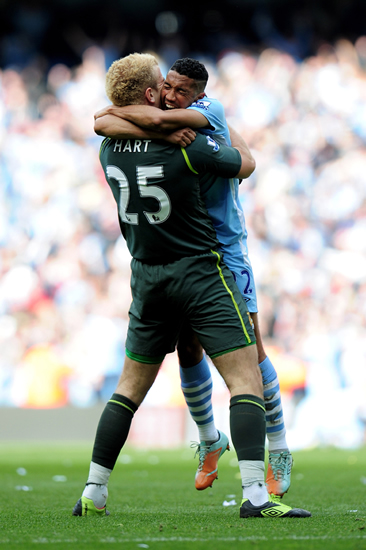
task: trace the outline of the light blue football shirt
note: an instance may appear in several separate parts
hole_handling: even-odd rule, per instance
[[[201,182],[201,195],[203,198],[210,216],[213,222],[219,242],[224,245],[230,245],[236,243],[241,240],[246,240],[247,236],[244,213],[239,198],[239,181],[235,178],[229,179],[219,178],[213,183],[211,178],[207,179],[203,178]],[[231,145],[230,135],[225,116],[223,105],[217,100],[212,98],[204,97],[204,98],[192,104],[188,109],[193,109],[204,115],[212,128],[199,129],[200,133],[213,137],[217,142],[222,144]]]

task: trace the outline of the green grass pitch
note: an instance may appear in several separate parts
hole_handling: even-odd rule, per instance
[[[366,549],[366,448],[354,450],[320,449],[294,453],[294,464],[291,489],[284,499],[285,503],[310,510],[314,517],[306,519],[239,519],[241,485],[234,451],[225,453],[219,464],[219,478],[209,490],[199,492],[194,489],[194,474],[197,462],[191,449],[160,451],[123,449],[110,481],[108,505],[111,515],[103,518],[89,518],[73,517],[70,512],[82,491],[87,476],[92,444],[60,444],[2,443],[0,449],[0,548],[15,549],[51,548],[56,550],[93,550],[118,548],[127,550],[143,548],[173,550],[230,549],[311,550]],[[234,501],[237,505],[223,506],[224,502]]]

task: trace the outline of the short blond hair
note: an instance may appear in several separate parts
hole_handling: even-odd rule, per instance
[[[143,104],[146,89],[150,87],[156,89],[158,88],[158,77],[156,69],[158,63],[155,57],[150,54],[133,53],[114,62],[109,69],[106,76],[106,92],[109,99],[114,105],[123,106],[133,104]]]

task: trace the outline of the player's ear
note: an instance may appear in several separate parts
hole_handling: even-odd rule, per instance
[[[205,94],[207,93],[203,92],[199,94],[198,95],[196,99],[196,101],[202,99],[207,95]]]
[[[145,97],[149,104],[154,103],[155,103],[155,100],[152,88],[150,87],[145,90]]]

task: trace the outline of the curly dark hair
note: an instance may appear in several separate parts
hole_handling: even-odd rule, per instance
[[[204,91],[209,77],[208,72],[205,66],[200,62],[194,59],[188,58],[182,58],[174,62],[170,69],[171,71],[175,71],[182,76],[186,76],[196,81],[199,91]]]

